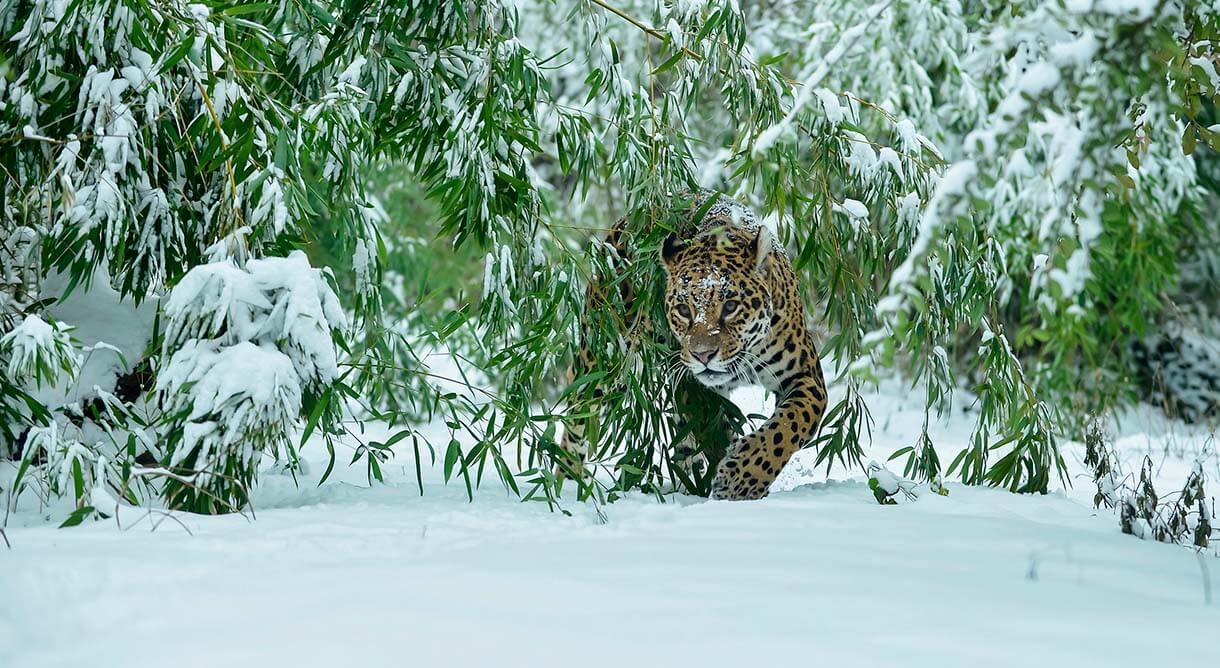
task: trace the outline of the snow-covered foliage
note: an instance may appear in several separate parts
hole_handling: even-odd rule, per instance
[[[80,355],[70,335],[71,327],[59,321],[48,322],[34,314],[21,317],[17,314],[0,315],[0,321],[6,322],[20,319],[15,326],[0,328],[0,332],[8,331],[0,336],[0,370],[4,371],[0,384],[0,456],[15,454],[21,423],[45,422],[47,410],[29,393],[41,387],[68,383],[74,378],[81,365]]]
[[[0,165],[6,175],[0,194],[0,248],[36,261],[4,265],[3,298],[6,311],[42,310],[36,283],[54,270],[67,273],[72,287],[86,287],[101,264],[119,292],[143,301],[179,284],[193,267],[209,262],[217,242],[232,246],[234,260],[253,275],[279,270],[259,259],[299,248],[353,259],[355,290],[345,293],[355,326],[376,333],[379,323],[382,246],[374,204],[364,192],[369,172],[382,158],[429,157],[419,175],[437,195],[448,193],[452,226],[483,240],[491,227],[529,224],[527,157],[535,131],[533,105],[538,95],[537,62],[512,39],[515,12],[501,3],[388,2],[354,13],[333,2],[242,5],[188,2],[148,4],[139,0],[21,0],[0,5],[0,34],[6,46],[0,70]],[[329,432],[342,404],[331,390],[337,378],[332,325],[341,325],[338,303],[314,293],[311,282],[280,285],[265,316],[264,331],[226,334],[286,353],[301,386],[279,397],[299,395],[312,425]],[[59,424],[63,415],[32,417],[23,409],[30,397],[6,379],[0,384],[6,451],[30,429]],[[169,368],[179,349],[202,331],[183,331],[159,350],[159,369]],[[281,419],[275,439],[283,442],[294,422]],[[380,336],[360,338],[369,349],[380,345]],[[185,327],[204,327],[185,316],[175,321]],[[0,336],[16,323],[5,321]]]
[[[346,317],[322,270],[312,268],[304,253],[295,250],[286,258],[250,259],[240,268],[230,259],[197,266],[187,273],[166,298],[164,309],[167,320],[164,344],[170,352],[190,340],[211,339],[222,345],[250,342],[283,349],[307,389],[316,391],[333,381],[337,375],[337,363],[332,331],[346,327]]]
[[[38,298],[39,264],[36,232],[30,228],[22,226],[0,229],[0,317],[6,318],[18,313],[22,313]]]
[[[0,337],[0,359],[7,361],[5,372],[11,381],[32,381],[35,385],[54,384],[62,375],[69,379],[75,375],[81,361],[70,337],[70,327],[60,322],[47,322],[36,315],[27,315],[15,328]]]
[[[797,3],[776,3],[753,13],[760,54],[788,53],[788,61],[814,67],[835,53],[843,27],[872,21],[861,42],[820,80],[823,87],[846,92],[908,120],[895,140],[924,134],[946,161],[925,210],[915,211],[889,254],[897,265],[878,287],[880,320],[870,322],[863,310],[827,303],[827,318],[847,328],[831,344],[850,361],[864,354],[886,365],[908,360],[917,380],[924,380],[929,406],[942,409],[964,375],[983,388],[977,445],[949,465],[966,479],[1039,489],[1044,481],[1024,479],[1021,470],[1055,468],[1055,433],[1075,433],[1088,410],[1104,410],[1126,399],[1136,381],[1125,339],[1155,319],[1176,280],[1176,259],[1199,251],[1187,238],[1215,239],[1216,223],[1197,214],[1207,197],[1197,177],[1195,143],[1211,139],[1207,102],[1217,93],[1200,53],[1211,53],[1217,17],[1204,4],[1183,2],[1155,3],[1030,2],[1014,3],[893,2],[876,14],[876,5],[827,1],[811,16]],[[933,477],[943,465],[922,438],[907,463],[907,473]],[[986,444],[1014,436],[1016,460],[991,459]],[[864,351],[840,345],[858,330]],[[881,372],[860,362],[851,369],[866,376]],[[879,267],[864,257],[852,267]],[[821,273],[839,276],[833,262]]]
[[[39,278],[36,233],[30,228],[20,226],[0,228],[0,337],[7,339],[10,335],[16,338],[15,328],[26,321],[26,313],[37,299]],[[26,384],[15,370],[0,377],[0,456],[11,454],[17,438],[16,427],[27,417],[30,406],[22,387]],[[13,352],[5,352],[6,346],[0,345],[0,367],[24,366],[10,357]],[[38,352],[43,361],[52,362],[48,369],[65,368],[55,362],[56,350],[46,349]],[[22,344],[27,348],[27,356],[30,341]]]
[[[883,465],[875,461],[871,461],[865,466],[865,471],[868,475],[868,486],[880,505],[894,505],[898,503],[897,498],[900,493],[908,500],[915,500],[917,496],[915,483],[895,474]]]
[[[249,259],[242,268],[229,258],[193,267],[172,290],[165,301],[164,367],[158,369],[156,387],[163,412],[169,417],[164,436],[162,465],[174,475],[167,477],[167,498],[172,506],[207,511],[243,508],[263,453],[285,458],[291,468],[297,456],[290,438],[295,421],[301,416],[306,396],[310,412],[338,376],[334,335],[345,327],[345,316],[322,271],[311,267],[303,252],[295,251],[285,258]]]
[[[1173,272],[1147,266],[1149,258],[1174,258],[1182,235],[1202,233],[1193,214],[1202,198],[1191,153],[1197,124],[1188,108],[1195,94],[1210,100],[1217,92],[1211,82],[1192,69],[1193,50],[1210,48],[1205,40],[1192,43],[1167,61],[1148,45],[1166,45],[1215,29],[1215,15],[1198,3],[1045,3],[1023,4],[1017,11],[966,27],[976,33],[958,54],[962,66],[945,77],[947,98],[939,112],[940,119],[972,119],[970,124],[945,125],[939,134],[952,158],[923,217],[914,251],[890,278],[890,292],[899,297],[928,292],[914,282],[927,280],[934,292],[961,290],[972,274],[950,269],[969,265],[989,286],[991,310],[1015,315],[988,318],[1021,350],[1066,363],[1033,365],[1023,374],[1041,394],[1062,394],[1074,407],[1110,405],[1123,384],[1116,365],[1096,358],[1122,327],[1138,329],[1160,306],[1142,296],[1172,287]],[[891,326],[907,316],[923,322],[933,315],[902,300],[887,304]],[[1115,295],[1113,281],[1139,281]],[[963,21],[962,9],[950,3],[943,8]],[[1027,339],[1027,329],[1044,331],[1037,343]],[[971,289],[958,302],[970,309]],[[1182,79],[1204,85],[1183,90]],[[1092,368],[1072,368],[1084,361]],[[1080,385],[1066,393],[1068,383]]]

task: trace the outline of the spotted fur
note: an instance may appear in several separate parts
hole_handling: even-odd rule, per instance
[[[712,481],[713,499],[757,499],[766,495],[772,482],[793,454],[814,437],[826,407],[826,386],[791,264],[782,247],[746,206],[720,195],[688,233],[667,238],[660,255],[668,276],[664,300],[667,323],[679,344],[681,361],[699,382],[723,394],[743,385],[760,385],[777,394],[775,413],[758,430],[733,440]],[[574,425],[565,431],[565,449],[583,456],[582,431]],[[622,221],[611,231],[607,241],[622,253]],[[582,348],[576,366],[591,369],[594,363],[589,351]],[[696,195],[690,206],[692,213],[702,209],[709,194]]]

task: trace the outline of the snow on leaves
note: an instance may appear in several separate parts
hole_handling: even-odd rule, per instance
[[[302,412],[302,392],[322,393],[338,375],[334,333],[346,327],[344,312],[321,270],[311,267],[303,252],[295,251],[285,258],[249,259],[243,268],[228,258],[197,266],[186,274],[166,300],[165,366],[158,373],[156,388],[165,414],[175,417],[168,433],[167,466],[179,475],[192,475],[194,487],[184,488],[184,507],[241,507],[263,451],[279,456],[284,447],[290,466],[296,459],[287,435]],[[208,490],[206,496],[195,493],[196,487]]]
[[[330,382],[337,374],[336,354],[331,332],[346,327],[346,319],[336,296],[324,278],[322,271],[311,267],[303,252],[295,251],[286,258],[250,259],[243,269],[228,260],[201,265],[188,272],[164,302],[167,319],[166,344],[170,350],[189,339],[213,339],[225,344],[248,342],[283,348],[304,382],[315,388]]]
[[[189,341],[177,349],[158,378],[157,389],[165,398],[163,406],[168,413],[185,413],[181,442],[171,449],[166,465],[172,468],[185,467],[200,472],[196,482],[206,486],[213,472],[225,471],[235,463],[238,469],[251,470],[257,465],[263,445],[280,446],[285,436],[285,425],[292,423],[300,412],[302,383],[289,357],[273,348],[245,341],[226,347],[214,341]]]
[[[72,378],[81,365],[80,357],[69,335],[71,327],[61,322],[48,323],[38,316],[32,314],[24,317],[18,325],[0,338],[0,360],[8,359],[6,371],[10,379],[17,380],[24,379],[39,384],[55,384],[61,375]]]

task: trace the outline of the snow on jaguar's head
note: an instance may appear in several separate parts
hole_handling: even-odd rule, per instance
[[[727,225],[710,229],[686,241],[672,234],[662,246],[662,259],[668,276],[664,302],[667,320],[681,347],[681,359],[700,382],[710,386],[723,385],[731,380],[738,365],[746,365],[752,351],[765,341],[770,331],[771,297],[764,271],[773,246],[769,231],[761,226],[753,230]]]

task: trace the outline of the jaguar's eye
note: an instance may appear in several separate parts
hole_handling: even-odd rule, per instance
[[[678,315],[685,319],[691,319],[692,315],[690,308],[684,303],[679,303],[676,307],[676,311]]]
[[[722,309],[723,316],[732,316],[740,307],[740,302],[735,299],[731,299],[724,302]]]

